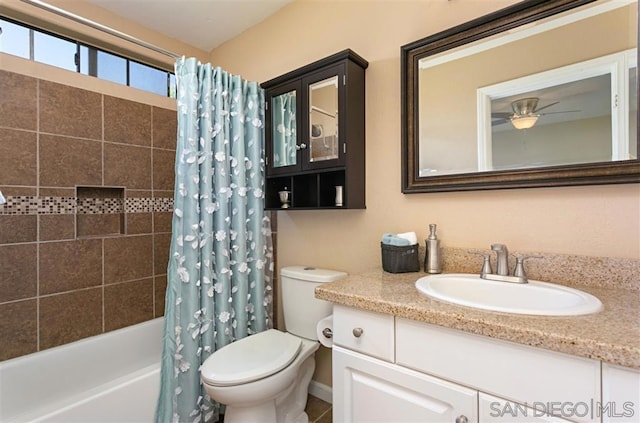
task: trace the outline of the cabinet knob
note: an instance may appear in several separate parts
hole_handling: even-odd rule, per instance
[[[468,418],[462,414],[455,419],[455,423],[468,423]]]
[[[358,338],[362,336],[363,332],[364,332],[363,329],[358,327],[359,328],[354,328],[352,332],[354,337]]]
[[[331,339],[333,335],[332,330],[333,329],[328,328],[324,328],[322,331],[322,335],[326,338]]]
[[[307,145],[305,143],[301,143],[299,147],[299,149],[303,150],[307,148]]]

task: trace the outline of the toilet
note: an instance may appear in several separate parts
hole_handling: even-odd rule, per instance
[[[280,276],[284,317],[287,332],[271,329],[243,338],[216,351],[201,366],[201,379],[209,396],[216,401],[226,405],[224,423],[253,422],[276,423],[308,423],[308,418],[305,409],[309,386],[315,367],[314,353],[319,347],[316,328],[318,322],[332,313],[332,304],[315,298],[314,289],[321,284],[341,279],[348,275],[344,272],[301,266],[281,268]]]

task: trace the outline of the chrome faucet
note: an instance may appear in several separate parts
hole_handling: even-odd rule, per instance
[[[490,249],[496,252],[497,258],[497,272],[494,274],[491,266],[490,253],[480,250],[468,250],[469,253],[483,256],[483,263],[480,275],[480,279],[524,284],[529,282],[524,268],[524,263],[527,259],[534,258],[543,258],[542,256],[534,255],[516,255],[516,262],[512,276],[509,275],[508,261],[509,255],[506,245],[502,244],[492,244]]]
[[[496,268],[497,275],[505,276],[509,276],[508,259],[508,250],[505,244],[492,244],[491,249],[496,252],[497,256],[497,270]]]
[[[480,278],[490,280],[524,284],[528,282],[524,267],[524,261],[530,258],[543,258],[534,254],[529,256],[521,255],[516,256],[516,264],[514,268],[513,276],[509,276],[508,260],[509,254],[506,245],[502,244],[492,244],[490,249],[496,252],[497,258],[497,270],[495,274],[493,273],[490,261],[490,257],[487,253],[476,250],[469,250],[469,253],[483,255],[483,266],[480,274]]]

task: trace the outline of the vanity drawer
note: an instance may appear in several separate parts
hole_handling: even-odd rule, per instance
[[[394,317],[390,315],[361,310],[335,305],[333,311],[333,334],[334,344],[374,357],[391,362],[394,362]]]
[[[396,318],[396,360],[397,364],[456,382],[505,399],[528,405],[536,403],[560,403],[567,407],[581,403],[591,404],[601,399],[601,381],[600,362],[588,359],[471,334],[411,320]],[[576,421],[600,421],[596,416],[572,416]]]

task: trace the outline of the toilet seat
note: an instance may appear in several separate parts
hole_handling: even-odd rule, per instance
[[[215,386],[230,386],[248,383],[264,378],[276,373],[285,368],[294,360],[300,351],[302,343],[301,339],[293,335],[273,329],[268,330],[242,339],[228,345],[213,353],[201,367],[201,377],[205,383]]]

